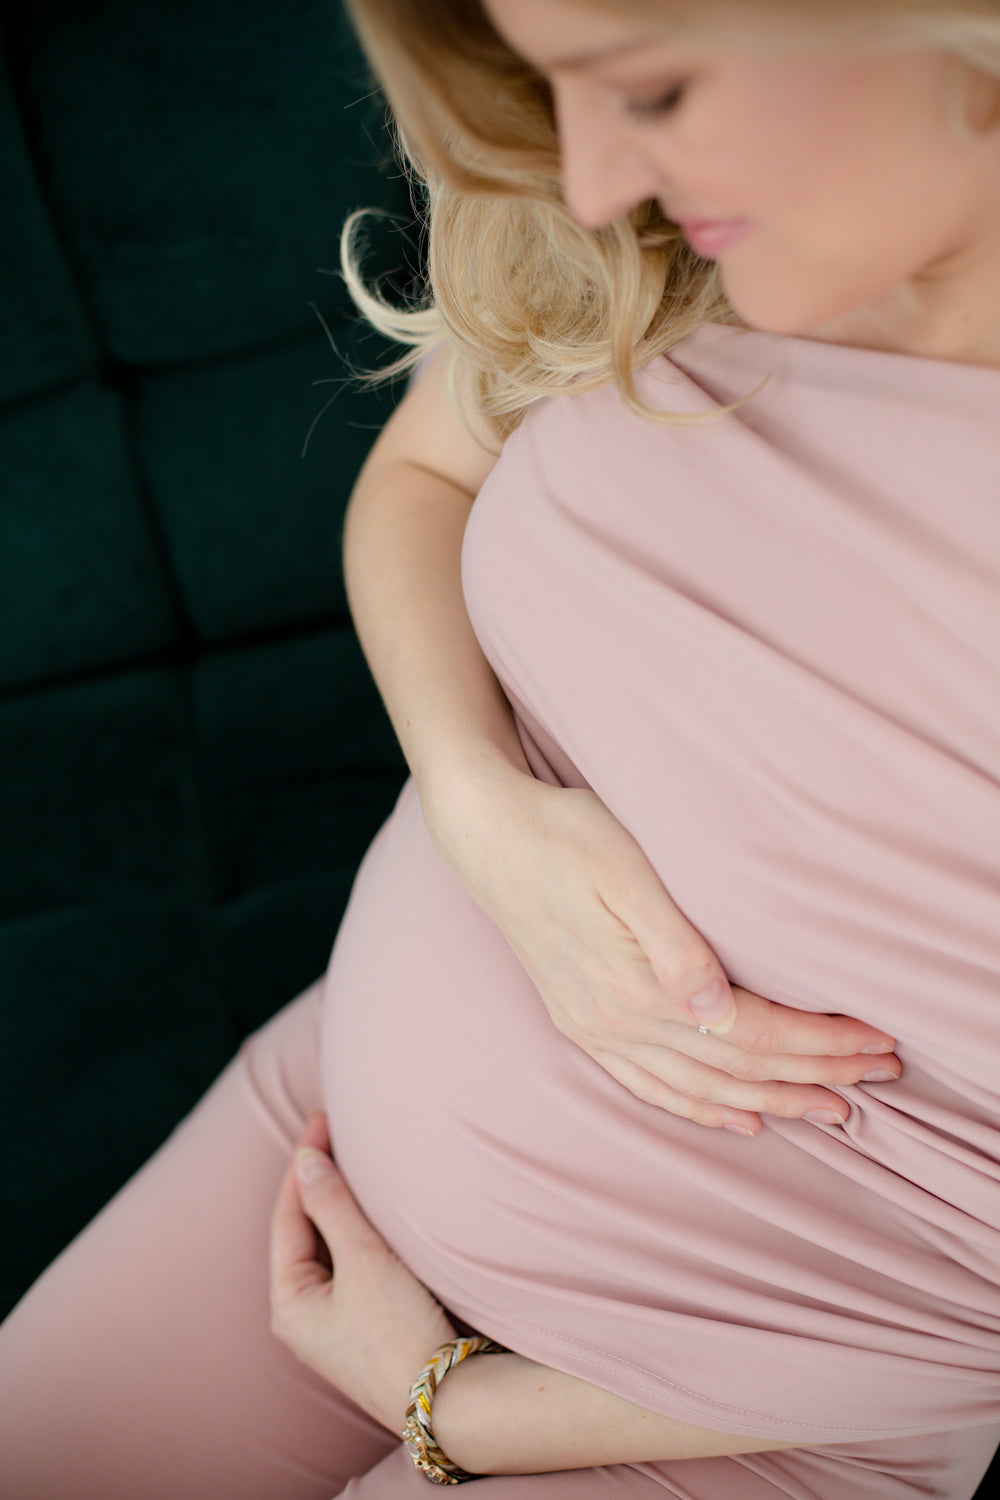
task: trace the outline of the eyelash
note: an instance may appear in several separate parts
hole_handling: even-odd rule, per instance
[[[639,119],[653,119],[672,112],[678,107],[687,88],[687,84],[682,83],[673,86],[669,91],[648,102],[625,102],[625,108],[628,114]]]

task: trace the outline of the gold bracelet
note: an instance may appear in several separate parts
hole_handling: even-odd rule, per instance
[[[463,1469],[448,1459],[434,1439],[431,1427],[431,1405],[437,1386],[451,1368],[467,1357],[474,1354],[508,1352],[503,1346],[483,1336],[456,1339],[440,1347],[428,1361],[411,1387],[402,1437],[405,1446],[415,1465],[432,1482],[439,1484],[457,1484],[479,1477]]]

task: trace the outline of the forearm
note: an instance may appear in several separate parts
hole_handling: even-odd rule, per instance
[[[498,755],[522,771],[527,769],[509,706],[472,630],[462,593],[460,573],[461,544],[473,497],[457,486],[418,465],[401,460],[365,467],[352,498],[345,525],[344,562],[349,601],[361,643],[418,788],[424,792],[430,775],[447,776],[449,767],[474,765],[477,756]]]
[[[708,1457],[797,1446],[694,1427],[648,1411],[589,1383],[512,1354],[474,1356],[453,1369],[441,1383],[433,1405],[433,1432],[445,1455],[474,1474],[533,1473],[620,1463]]]

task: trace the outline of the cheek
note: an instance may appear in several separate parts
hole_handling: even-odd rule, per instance
[[[761,221],[808,207],[815,191],[820,155],[829,149],[823,129],[814,129],[812,120],[799,119],[788,101],[768,97],[758,89],[748,94],[731,96],[724,112],[718,110],[702,132],[693,131],[689,150],[682,158],[695,181],[704,180],[706,201]]]
[[[858,110],[856,70],[830,63],[780,59],[759,64],[746,78],[743,88],[732,92],[716,145],[716,159],[727,158],[732,180],[743,184],[762,206],[778,215],[801,215],[822,223],[851,198],[868,154],[869,134]]]
[[[751,326],[776,333],[807,334],[838,319],[847,317],[880,301],[897,286],[908,270],[899,263],[898,246],[894,239],[883,244],[864,241],[860,232],[853,236],[844,222],[825,233],[822,224],[763,224],[750,238],[720,258],[722,287],[738,314]]]

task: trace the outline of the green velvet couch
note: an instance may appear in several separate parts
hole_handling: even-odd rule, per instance
[[[392,161],[384,114],[336,0],[14,0],[4,6],[0,143],[0,1089],[2,1160],[1,1312],[165,1136],[227,1060],[243,1035],[323,971],[359,858],[402,784],[402,762],[349,623],[340,568],[341,517],[355,475],[398,390],[373,394],[348,379],[348,364],[384,364],[388,348],[359,323],[337,275],[339,231],[349,209],[376,204],[391,214],[372,224],[371,268],[404,295],[416,260],[409,189]]]

